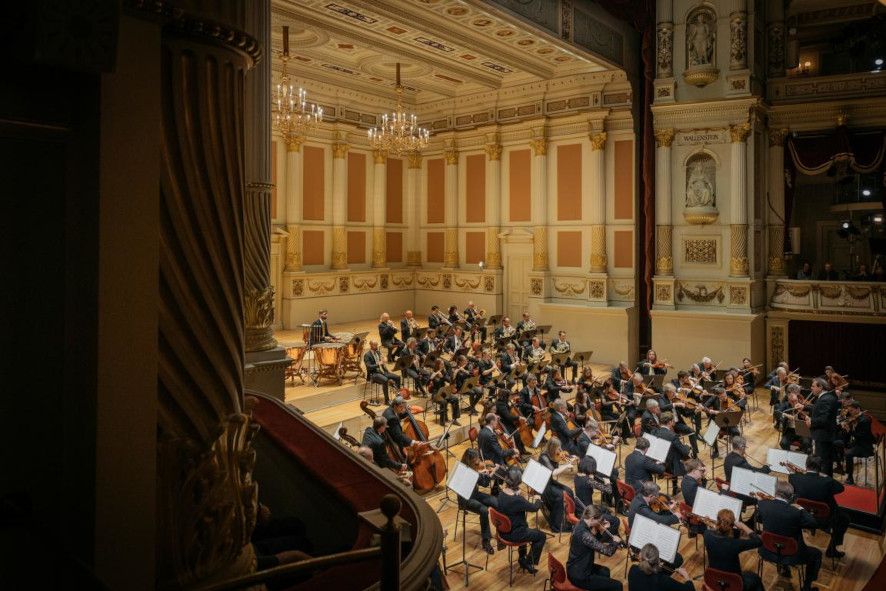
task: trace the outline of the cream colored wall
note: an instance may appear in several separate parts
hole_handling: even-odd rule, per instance
[[[300,324],[313,322],[320,308],[328,309],[331,331],[337,322],[348,322],[376,318],[384,311],[389,312],[392,318],[399,319],[402,311],[414,308],[415,296],[413,290],[404,290],[348,295],[330,295],[308,298],[284,299],[282,315],[285,328],[291,330],[297,330]]]
[[[577,352],[590,350],[594,352],[591,361],[598,363],[616,364],[623,360],[630,363],[636,360],[639,344],[637,339],[638,313],[637,308],[605,307],[590,307],[571,304],[549,303],[541,303],[537,305],[530,304],[530,312],[539,324],[552,325],[552,334],[565,329],[573,351]]]

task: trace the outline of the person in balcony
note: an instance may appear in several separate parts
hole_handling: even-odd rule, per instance
[[[859,267],[858,271],[852,276],[852,280],[857,281],[872,281],[872,275],[868,272],[867,267],[863,262]]]
[[[839,278],[837,271],[833,269],[832,263],[828,261],[824,263],[823,269],[819,272],[818,276],[818,280],[823,281],[837,281]]]
[[[814,279],[814,277],[811,264],[808,261],[803,263],[802,267],[797,273],[796,279],[801,280],[810,280]]]

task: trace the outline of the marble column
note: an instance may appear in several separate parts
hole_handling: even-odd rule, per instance
[[[788,132],[787,129],[769,130],[768,185],[768,275],[784,275],[784,235],[786,223],[785,215],[784,174],[784,142]]]
[[[733,10],[730,15],[730,70],[742,70],[747,68],[747,23],[746,0],[733,0]]]
[[[374,168],[373,183],[373,203],[371,215],[372,223],[372,268],[383,268],[387,265],[386,256],[386,235],[385,231],[386,215],[386,174],[387,152],[380,150],[374,150],[373,155]]]
[[[531,221],[533,228],[533,271],[545,271],[549,270],[548,251],[548,244],[547,169],[547,140],[543,134],[544,130],[533,130],[534,139],[529,143],[533,153],[531,177]]]
[[[499,237],[501,221],[501,162],[502,146],[496,141],[492,143],[487,143],[485,149],[487,158],[486,163],[486,193],[487,233],[485,262],[488,269],[501,269],[501,254]]]
[[[730,198],[730,230],[731,237],[730,260],[730,275],[734,277],[747,277],[749,273],[748,256],[747,197],[747,170],[746,166],[747,138],[750,132],[750,123],[730,126],[731,145],[730,158],[731,167]]]
[[[591,133],[590,138],[591,143],[590,176],[591,180],[590,211],[589,221],[590,225],[590,273],[606,273],[608,265],[606,242],[606,188],[605,165],[605,147],[607,140],[607,133],[605,132]]]
[[[655,274],[661,276],[673,276],[672,231],[672,203],[671,148],[675,133],[674,129],[655,129],[656,151],[655,184],[656,234],[656,253]]]
[[[656,34],[657,38],[656,59],[656,78],[669,78],[673,77],[673,36],[674,32],[672,0],[661,0],[656,3],[657,13],[657,21]]]
[[[408,167],[407,172],[407,185],[405,209],[405,219],[408,225],[406,235],[406,254],[408,266],[416,267],[421,265],[420,231],[420,209],[419,204],[421,197],[421,183],[422,155],[418,152],[410,152],[407,156]]]
[[[459,268],[458,238],[458,152],[453,143],[449,144],[445,151],[444,198],[444,268]]]
[[[285,272],[298,272],[302,271],[301,236],[301,226],[303,211],[302,195],[303,181],[303,165],[301,147],[303,141],[302,138],[294,138],[287,146],[285,181],[286,211],[286,229],[288,236],[286,243]]]
[[[339,136],[332,145],[333,161],[332,200],[332,238],[331,269],[336,270],[348,269],[347,239],[345,226],[347,207],[347,157],[349,145]]]

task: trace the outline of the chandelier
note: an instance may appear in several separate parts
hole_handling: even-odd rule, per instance
[[[289,26],[283,26],[283,51],[281,57],[283,65],[283,72],[280,82],[276,86],[274,101],[273,124],[280,132],[286,144],[295,142],[303,138],[323,117],[323,109],[316,105],[307,103],[305,90],[301,88],[296,89],[291,85],[287,65],[290,58],[289,51]]]
[[[404,112],[402,102],[403,89],[400,78],[400,64],[396,63],[396,87],[397,99],[395,112],[381,116],[380,124],[368,131],[369,142],[373,149],[401,155],[407,152],[417,151],[427,147],[429,139],[429,131],[418,126],[416,115]]]

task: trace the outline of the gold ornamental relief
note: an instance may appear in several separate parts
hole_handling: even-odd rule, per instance
[[[543,156],[547,154],[547,149],[548,143],[546,138],[537,138],[532,140],[531,140],[529,144],[535,156]]]
[[[530,290],[533,296],[541,296],[543,292],[543,280],[538,278],[532,278],[530,281]]]
[[[606,296],[606,287],[604,281],[591,281],[588,285],[588,290],[589,298],[593,300],[603,300]]]
[[[382,165],[386,163],[387,157],[387,152],[383,150],[373,150],[373,160],[374,164],[378,165]]]
[[[335,270],[347,269],[346,235],[346,228],[340,226],[332,228],[332,243],[331,268]]]
[[[658,129],[654,131],[654,134],[656,142],[656,147],[671,147],[673,141],[675,137],[675,131],[672,127],[668,129]]]
[[[783,128],[781,129],[770,129],[768,133],[768,142],[770,147],[777,146],[783,146],[786,138],[789,133],[789,129]]]
[[[458,165],[458,157],[459,155],[457,149],[448,149],[444,152],[445,162],[448,165]]]
[[[607,258],[605,225],[593,225],[591,229],[590,260],[590,272],[595,273],[605,273],[607,269]]]
[[[422,261],[421,260],[421,251],[407,251],[407,264],[411,266],[420,266]]]
[[[743,287],[735,286],[730,286],[729,290],[730,294],[730,300],[731,304],[736,305],[744,305],[747,301],[747,289]]]
[[[332,145],[333,159],[341,159],[345,158],[349,150],[349,144],[345,143],[336,143]]]
[[[543,226],[537,226],[533,228],[533,271],[544,271],[548,269],[547,231],[547,228]]]
[[[677,299],[682,302],[684,298],[696,303],[709,303],[716,299],[720,304],[725,300],[725,296],[722,285],[718,286],[712,291],[705,285],[695,285],[696,289],[692,290],[686,287],[681,283],[677,281],[676,288]]]
[[[499,161],[501,157],[502,151],[502,145],[498,144],[485,144],[485,150],[486,154],[489,161]]]
[[[655,287],[655,302],[670,303],[672,298],[671,286],[667,284],[660,284]]]
[[[416,151],[413,151],[408,153],[407,157],[409,169],[420,169],[422,165],[422,154]]]
[[[669,276],[673,274],[673,260],[671,256],[661,256],[656,259],[656,274],[660,275]]]
[[[717,240],[713,239],[688,239],[684,241],[684,259],[685,263],[714,265],[717,264]]]
[[[601,132],[599,133],[591,134],[590,137],[591,145],[593,151],[603,150],[605,146],[608,136],[607,132]]]
[[[785,358],[784,349],[784,328],[779,326],[773,326],[770,330],[770,349],[772,357],[770,360],[770,367],[774,367]]]
[[[729,126],[730,135],[732,143],[738,143],[745,142],[750,132],[751,127],[749,121],[741,124]]]
[[[456,286],[462,289],[475,290],[479,288],[481,282],[481,278],[477,277],[473,279],[466,277],[462,278],[456,275],[454,279],[454,282]]]
[[[294,137],[288,142],[287,147],[287,152],[301,152],[301,147],[304,142],[304,137]]]
[[[577,283],[570,281],[560,281],[555,278],[553,282],[554,289],[561,294],[565,296],[576,296],[584,293],[587,285],[587,280],[581,280]]]

